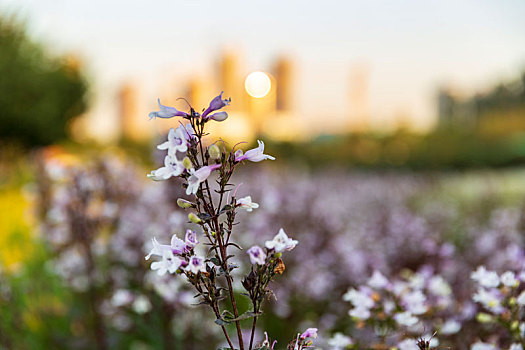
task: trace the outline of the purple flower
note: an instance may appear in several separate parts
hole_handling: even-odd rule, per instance
[[[203,112],[202,117],[202,118],[207,119],[206,116],[208,116],[210,113],[220,109],[227,105],[231,102],[231,98],[227,99],[222,99],[222,97],[223,91],[211,101],[209,107]]]
[[[171,118],[176,116],[185,117],[187,116],[187,114],[183,112],[179,111],[173,107],[165,106],[161,104],[160,99],[158,99],[159,111],[156,111],[149,113],[149,116],[150,120],[154,118]]]
[[[256,245],[251,247],[251,248],[247,250],[247,254],[249,254],[251,263],[254,264],[264,265],[265,263],[266,258],[266,254],[262,248]]]
[[[264,154],[264,143],[258,139],[257,143],[258,141],[259,146],[256,148],[249,150],[245,153],[243,154],[241,150],[235,152],[235,161],[238,162],[245,160],[249,160],[253,162],[258,162],[262,161],[266,159],[274,160],[276,159],[272,156]]]
[[[196,232],[192,230],[188,229],[187,231],[186,229],[185,242],[185,243],[188,248],[194,248],[199,242],[197,238]]]
[[[196,274],[199,272],[206,272],[206,268],[205,263],[203,258],[195,255],[190,258],[188,265],[186,266],[186,270]]]
[[[309,328],[300,336],[302,339],[311,338],[317,338],[317,333],[318,329],[316,328]]]
[[[186,190],[186,194],[188,195],[192,194],[196,194],[199,188],[200,184],[208,178],[212,171],[220,167],[220,164],[217,164],[209,166],[204,166],[197,170],[191,169],[191,175],[188,179],[188,186]]]

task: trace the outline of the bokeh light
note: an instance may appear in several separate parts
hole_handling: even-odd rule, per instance
[[[253,97],[258,98],[262,98],[266,96],[269,92],[271,88],[271,81],[269,77],[266,73],[260,71],[256,71],[249,74],[245,81],[245,88],[248,94]]]

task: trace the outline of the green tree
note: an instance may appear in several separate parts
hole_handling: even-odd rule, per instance
[[[42,45],[33,41],[28,35],[25,24],[14,16],[0,16],[0,138],[19,143],[25,146],[47,145],[67,137],[67,126],[71,119],[85,111],[86,107],[87,82],[80,72],[79,66],[73,59],[65,57],[50,57]]]

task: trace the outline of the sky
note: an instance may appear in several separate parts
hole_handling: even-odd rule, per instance
[[[211,73],[222,50],[233,48],[240,53],[248,71],[270,69],[276,58],[285,55],[297,61],[297,110],[309,121],[315,121],[321,115],[331,114],[337,122],[347,117],[350,73],[353,67],[365,67],[369,73],[368,90],[368,110],[377,125],[392,123],[399,115],[405,115],[415,127],[426,128],[436,120],[435,96],[439,86],[451,86],[465,93],[481,91],[500,81],[512,78],[525,67],[525,1],[448,0],[346,1],[246,0],[242,1],[154,0],[127,1],[117,0],[0,0],[0,10],[19,13],[29,24],[32,36],[46,43],[57,54],[73,52],[81,56],[96,87],[94,114],[102,114],[109,108],[114,88],[123,81],[132,79],[142,85],[154,97],[168,84],[173,84],[192,74],[204,76]],[[181,78],[166,81],[166,77],[172,75]]]

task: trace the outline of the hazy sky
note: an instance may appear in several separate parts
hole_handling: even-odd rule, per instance
[[[334,112],[334,118],[343,118],[348,107],[347,99],[351,66],[365,65],[370,72],[369,89],[369,110],[377,122],[387,122],[400,114],[407,114],[419,125],[429,124],[435,115],[434,98],[437,86],[447,83],[467,91],[474,89],[480,90],[525,68],[525,1],[460,1],[456,0],[426,1],[417,0],[395,1],[328,1],[246,0],[242,1],[152,0],[147,1],[95,0],[0,0],[0,9],[16,10],[27,18],[33,34],[48,43],[58,52],[80,52],[101,91],[109,91],[122,80],[133,78],[153,90],[164,85],[165,72],[187,74],[210,72],[220,52],[226,47],[233,47],[241,51],[247,70],[269,70],[275,58],[283,54],[293,57],[298,63],[298,90],[301,113],[312,120],[321,112]],[[98,104],[102,105],[103,98],[99,96]]]

